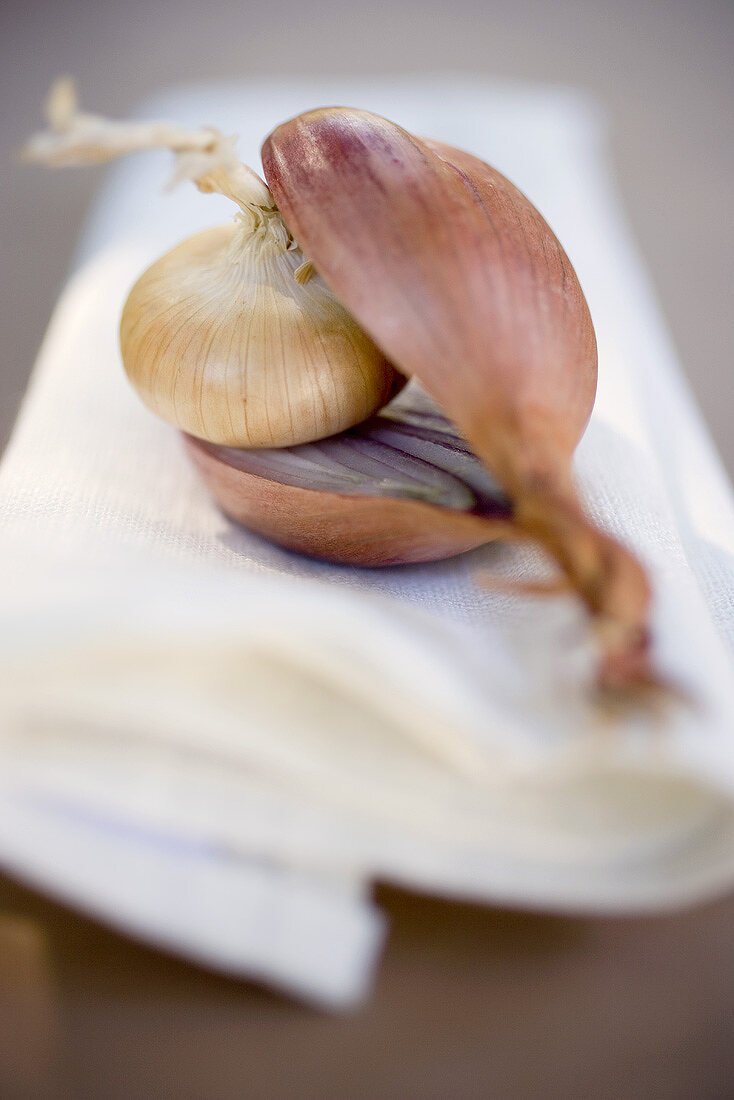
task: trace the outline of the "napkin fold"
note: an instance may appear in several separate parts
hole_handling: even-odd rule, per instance
[[[515,579],[543,567],[533,550],[495,545],[434,565],[363,571],[312,562],[266,543],[223,517],[189,467],[176,432],[143,409],[123,377],[116,342],[120,310],[129,287],[145,265],[180,238],[230,215],[226,205],[184,189],[161,197],[166,162],[156,155],[115,167],[84,234],[76,268],[54,314],[12,442],[0,469],[0,863],[136,935],[232,973],[250,975],[324,1006],[345,1007],[365,996],[384,934],[383,920],[368,898],[375,878],[452,896],[573,911],[623,912],[668,908],[729,888],[734,880],[734,700],[730,648],[734,643],[734,506],[728,484],[675,363],[648,285],[621,219],[604,151],[602,119],[583,97],[564,89],[505,88],[448,77],[406,81],[217,85],[178,89],[147,104],[143,114],[238,131],[243,158],[256,165],[257,143],[279,120],[318,103],[351,101],[495,162],[531,196],[565,244],[590,302],[600,346],[600,386],[594,415],[577,455],[577,474],[590,513],[643,557],[654,579],[656,661],[695,701],[656,719],[641,712],[604,720],[586,692],[593,656],[583,615],[572,599],[535,600],[491,592],[480,583],[483,568]]]

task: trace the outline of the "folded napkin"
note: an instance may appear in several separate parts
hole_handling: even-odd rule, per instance
[[[601,385],[592,421],[577,454],[576,471],[591,515],[645,559],[654,580],[656,660],[693,700],[659,718],[641,713],[603,717],[586,692],[593,657],[584,616],[572,598],[542,600],[501,594],[481,584],[482,570],[521,579],[543,568],[539,555],[527,548],[492,546],[434,565],[363,571],[309,561],[267,543],[225,519],[184,457],[179,436],[144,409],[123,377],[116,340],[120,311],[131,282],[165,247],[232,214],[227,202],[186,189],[160,194],[168,165],[161,154],[130,160],[113,168],[83,238],[76,268],[53,317],[20,419],[0,471],[0,862],[16,873],[139,936],[229,972],[250,975],[325,1006],[347,1006],[365,995],[385,930],[368,890],[376,878],[452,896],[572,911],[628,912],[677,906],[728,888],[734,881],[734,504],[724,475],[676,365],[648,285],[622,222],[604,151],[604,122],[581,95],[561,89],[498,87],[455,77],[368,82],[213,85],[179,89],[146,104],[143,115],[238,132],[243,159],[257,165],[259,140],[280,120],[319,103],[347,102],[385,114],[413,130],[459,145],[494,163],[530,195],[563,241],[588,296],[599,339]]]

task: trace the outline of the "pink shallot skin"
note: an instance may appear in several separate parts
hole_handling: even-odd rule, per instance
[[[600,681],[614,689],[651,680],[649,627],[650,587],[645,571],[628,549],[595,526],[580,506],[571,471],[572,454],[588,422],[596,392],[597,348],[589,309],[574,269],[555,235],[532,203],[499,172],[472,155],[435,141],[419,139],[388,120],[361,110],[326,108],[304,114],[276,128],[262,149],[265,177],[291,233],[347,308],[401,372],[417,377],[510,497],[516,533],[540,543],[558,563],[596,621],[601,646]]]

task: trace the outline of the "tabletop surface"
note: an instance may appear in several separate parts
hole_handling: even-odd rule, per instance
[[[672,916],[613,920],[574,919],[502,911],[417,897],[380,887],[377,898],[392,924],[384,961],[369,1003],[351,1014],[335,1016],[304,1007],[257,986],[212,975],[126,939],[0,877],[0,1095],[7,1100],[18,1098],[232,1098],[430,1098],[521,1097],[708,1098],[730,1098],[734,1079],[734,1003],[733,900],[720,901]]]

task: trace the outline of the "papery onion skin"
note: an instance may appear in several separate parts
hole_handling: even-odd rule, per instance
[[[303,285],[293,275],[305,259],[298,249],[285,247],[266,230],[257,235],[234,223],[208,230],[186,240],[156,261],[135,283],[124,307],[120,330],[120,345],[126,373],[145,404],[162,418],[196,436],[219,444],[243,447],[278,447],[326,437],[363,421],[388,401],[401,378],[317,275]]]
[[[46,105],[47,129],[33,136],[22,151],[25,159],[60,167],[102,162],[144,150],[165,147],[175,154],[174,181],[192,180],[201,192],[222,194],[238,206],[235,223],[198,233],[159,258],[135,283],[125,304],[120,324],[120,346],[126,374],[146,405],[156,414],[193,435],[220,444],[242,447],[288,446],[329,436],[361,422],[385,404],[404,381],[316,273],[288,231],[264,181],[234,154],[234,140],[211,128],[189,130],[166,122],[118,121],[80,110],[73,81],[64,77],[53,86]]]
[[[594,526],[582,511],[572,480],[570,459],[589,418],[595,394],[597,362],[596,342],[588,306],[572,266],[552,231],[530,201],[498,172],[471,155],[436,142],[419,140],[395,124],[367,112],[338,107],[308,112],[280,126],[267,138],[262,151],[266,180],[291,232],[351,313],[401,371],[418,378],[511,497],[517,530],[539,542],[554,555],[596,620],[603,647],[600,680],[616,688],[650,676],[648,619],[651,591],[644,569],[628,550]]]

